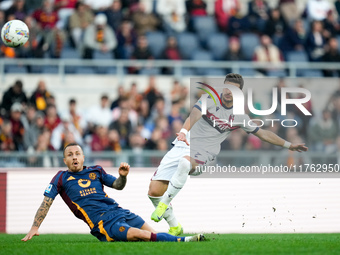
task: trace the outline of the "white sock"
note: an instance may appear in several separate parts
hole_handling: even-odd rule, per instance
[[[186,236],[184,242],[188,242],[197,241],[197,237],[195,236]]]
[[[185,158],[181,158],[178,165],[177,170],[170,180],[169,183],[167,190],[164,194],[161,200],[164,204],[169,205],[172,200],[178,193],[182,188],[186,182],[188,177],[188,175],[192,167],[191,162]]]
[[[166,211],[163,216],[164,219],[166,220],[170,227],[176,227],[178,226],[178,222],[173,212],[173,208],[171,204],[170,203]],[[149,198],[153,204],[155,208],[156,208],[158,204],[161,200],[162,197],[153,197],[148,195]]]

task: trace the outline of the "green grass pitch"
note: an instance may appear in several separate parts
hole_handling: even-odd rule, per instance
[[[83,254],[103,254],[107,255],[112,254],[136,254],[140,255],[145,254],[149,255],[160,254],[160,255],[171,254],[178,255],[183,254],[187,255],[194,254],[289,254],[340,254],[340,234],[205,234],[209,241],[197,243],[179,243],[129,242],[116,242],[110,243],[100,242],[94,237],[89,234],[42,234],[25,243],[21,241],[25,234],[0,234],[0,254],[21,255],[31,254],[38,255]]]

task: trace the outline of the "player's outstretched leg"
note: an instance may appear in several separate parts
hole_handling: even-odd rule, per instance
[[[206,241],[206,239],[204,235],[202,234],[196,234],[198,235],[190,236],[186,237],[185,243],[186,242],[197,242]]]
[[[127,234],[127,240],[130,241],[141,241],[168,242],[195,242],[204,241],[205,239],[204,235],[200,234],[192,236],[184,237],[175,236],[165,233],[153,233],[149,231],[131,227],[128,231]]]
[[[165,233],[156,233],[158,234],[151,233],[151,239],[149,240],[159,242],[159,241],[172,242],[197,242],[204,241],[206,240],[204,235],[202,234],[195,235],[193,236],[181,237],[175,236]]]
[[[161,200],[158,204],[155,210],[151,215],[151,219],[157,222],[158,222],[164,217],[164,213],[165,213],[169,205],[172,200],[178,193],[182,188],[186,182],[189,173],[192,167],[189,156],[185,156],[179,160],[177,170],[170,180],[168,187]]]
[[[167,222],[170,228],[168,233],[175,236],[179,236],[179,235],[183,234],[183,228],[175,216],[174,211],[173,213],[173,208],[171,204],[169,204],[169,205],[163,216],[164,218]],[[161,197],[155,197],[148,195],[149,198],[153,204],[155,209],[161,200]]]

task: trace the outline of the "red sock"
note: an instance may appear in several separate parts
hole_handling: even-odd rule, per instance
[[[151,233],[151,237],[150,241],[155,242],[157,238],[157,234],[153,233]]]

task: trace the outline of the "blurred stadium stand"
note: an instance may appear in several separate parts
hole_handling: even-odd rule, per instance
[[[120,162],[128,162],[133,167],[152,167],[157,168],[162,158],[166,152],[162,151],[143,151],[139,152],[127,150],[119,153],[107,152],[97,152],[85,153],[86,158],[85,165],[97,165],[99,162],[107,167],[116,166],[120,164]],[[221,151],[217,158],[216,162],[220,165],[232,165],[237,167],[244,166],[275,165],[285,165],[289,159],[290,156],[287,150],[281,153],[264,151],[253,151],[250,153],[243,153],[243,151]],[[64,167],[63,157],[62,152],[52,152],[36,153],[33,155],[29,153],[21,152],[6,153],[0,152],[0,166],[6,168],[31,167]],[[340,164],[340,157],[337,155],[324,155],[314,152],[310,152],[303,154],[298,154],[294,155],[294,159],[305,164]],[[339,168],[336,172],[340,172]]]
[[[192,51],[192,47],[188,47],[186,54],[191,60],[174,61],[168,60],[132,60],[123,60],[103,59],[83,60],[72,58],[65,61],[62,59],[40,60],[42,59],[2,59],[0,62],[0,74],[3,80],[7,74],[19,74],[28,73],[28,66],[31,74],[32,73],[58,74],[62,76],[69,74],[113,74],[120,73],[126,76],[125,68],[133,66],[137,64],[144,66],[153,67],[150,71],[143,71],[143,75],[163,75],[161,69],[165,67],[174,68],[173,74],[175,77],[208,75],[203,69],[222,69],[227,70],[222,76],[226,74],[227,71],[238,72],[247,77],[266,77],[255,70],[261,67],[270,68],[274,65],[270,63],[258,63],[250,61],[215,61],[213,53],[203,49],[199,49]],[[271,77],[308,77],[309,74],[312,77],[323,77],[322,70],[328,69],[333,70],[339,70],[339,63],[319,62],[306,62],[306,53],[300,52],[289,52],[287,55],[287,62],[279,63],[280,67],[285,68],[288,73],[282,71],[271,74]],[[175,66],[182,66],[183,68],[176,69]],[[64,68],[59,69],[60,66],[64,66]],[[305,73],[303,70],[309,70]],[[221,72],[215,72],[216,75]],[[108,69],[104,68],[111,67]]]
[[[65,27],[55,27],[51,30],[47,29],[42,32],[34,21],[32,27],[32,40],[36,39],[32,52],[24,48],[16,49],[13,53],[1,44],[0,75],[1,82],[6,85],[0,87],[0,96],[4,94],[9,87],[18,79],[23,79],[28,98],[33,94],[37,81],[46,78],[51,94],[55,96],[59,115],[68,107],[67,99],[79,96],[83,111],[96,104],[92,98],[108,93],[113,107],[119,108],[120,99],[117,92],[119,86],[123,86],[137,114],[138,118],[151,134],[157,125],[157,120],[162,117],[157,108],[163,103],[155,102],[161,98],[165,101],[168,125],[173,132],[171,111],[177,112],[176,107],[184,101],[188,88],[189,78],[200,77],[222,77],[229,72],[239,73],[245,77],[295,78],[300,77],[307,78],[291,86],[309,85],[309,78],[334,77],[333,83],[340,75],[340,58],[325,62],[323,58],[311,63],[305,43],[286,51],[280,48],[285,39],[291,24],[280,34],[271,36],[284,57],[284,61],[274,66],[270,61],[254,62],[254,49],[261,45],[260,36],[267,32],[264,28],[272,22],[270,19],[250,25],[251,20],[249,7],[250,0],[240,0],[240,9],[237,14],[232,12],[235,24],[241,26],[226,29],[219,26],[215,14],[215,0],[205,0],[206,5],[200,15],[190,14],[188,10],[184,15],[186,28],[181,31],[171,30],[156,10],[157,0],[141,0],[139,1],[122,1],[124,6],[121,12],[126,16],[116,24],[108,23],[117,38],[117,45],[122,46],[107,52],[96,49],[85,59],[83,44],[75,42],[69,24]],[[141,49],[139,57],[130,58],[137,48],[139,35],[136,22],[133,18],[138,5],[128,6],[132,2],[142,2],[146,9],[145,17],[151,13],[159,20],[158,24],[147,28],[145,34],[148,44],[146,52]],[[5,155],[0,148],[0,167],[18,164],[37,166],[42,164],[42,157],[34,162],[30,160],[31,155],[27,153],[21,148],[19,153],[15,151]],[[306,33],[302,36],[306,39],[311,30],[311,19],[305,11],[308,0],[294,1]],[[156,146],[151,154],[141,153],[141,162],[147,166],[155,166],[163,153]],[[226,56],[230,49],[232,39],[240,42],[241,59],[226,61]],[[140,83],[148,84],[149,76],[154,76],[161,81],[156,84],[161,93],[148,97],[149,89],[146,84],[141,90]],[[324,107],[333,111],[337,104],[329,99],[332,93],[328,90],[316,115],[320,115]],[[322,49],[326,54],[331,46],[327,42],[333,36],[338,43],[334,57],[340,56],[340,30],[326,39]],[[165,52],[168,48],[167,41],[170,36],[177,38],[177,49],[170,49],[172,58],[165,59]],[[148,110],[150,115],[148,121],[141,117],[140,106],[142,100],[147,100],[149,105],[154,104]],[[186,86],[182,86],[181,91],[176,97],[172,95],[172,79],[177,79],[180,83],[186,80]],[[272,9],[278,7],[279,0],[265,1],[269,8],[266,12],[269,18]],[[129,20],[131,27],[127,37],[123,37],[123,20]],[[113,153],[103,153],[104,160],[118,160],[119,154]],[[112,10],[107,6],[103,10],[87,9],[93,16],[105,10],[106,16]],[[133,97],[128,87],[132,82],[136,83],[138,93]],[[336,18],[334,23],[339,24],[334,1],[329,1]],[[3,3],[0,3],[0,11],[4,12],[6,19],[10,14]],[[9,110],[0,112],[0,121],[8,118]],[[48,151],[47,157],[54,158],[60,163],[60,156]],[[182,118],[188,113],[189,106],[185,105],[181,110]],[[28,7],[27,16],[31,15],[38,7],[32,10]],[[52,41],[43,34],[51,31]],[[308,161],[315,162],[314,154],[310,154]],[[336,161],[336,155],[333,153],[329,162]],[[140,132],[135,125],[132,132]],[[263,154],[275,161],[276,157]],[[139,157],[127,159],[134,162]],[[165,135],[167,143],[172,139]],[[92,89],[85,87],[91,82]],[[252,151],[251,155],[262,156]],[[87,129],[83,138],[89,135]],[[327,34],[327,30],[323,30],[322,35]],[[303,139],[307,139],[307,134],[303,134]],[[323,19],[322,23],[326,26],[327,22]],[[226,156],[229,161],[234,157]],[[260,69],[267,69],[265,74]],[[279,25],[274,28],[281,30]],[[41,51],[34,55],[35,50]],[[127,52],[117,52],[123,49]],[[326,155],[322,160],[328,160]],[[28,114],[24,109],[23,115]],[[132,151],[133,156],[138,152]],[[42,37],[46,41],[39,41]],[[275,86],[276,81],[270,85]],[[124,147],[123,151],[130,149]],[[91,19],[91,25],[95,25]],[[84,76],[84,80],[78,80]],[[153,101],[154,96],[157,100]]]
[[[202,50],[208,51],[213,56],[213,60],[225,60],[226,53],[229,48],[230,33],[234,36],[239,37],[243,58],[238,61],[252,61],[254,54],[254,49],[261,44],[259,36],[268,30],[261,30],[264,25],[253,28],[248,25],[240,28],[239,32],[228,31],[224,30],[217,25],[215,5],[216,0],[205,0],[201,1],[207,6],[200,7],[207,14],[196,15],[185,12],[186,29],[180,32],[172,31],[164,28],[164,23],[169,22],[157,13],[157,0],[142,0],[133,2],[144,4],[146,14],[153,13],[158,20],[159,24],[154,30],[146,30],[146,36],[150,52],[154,59],[163,59],[168,37],[174,35],[177,39],[178,49],[183,60],[191,60],[195,62],[202,59]],[[56,26],[55,29],[62,31],[63,39],[59,44],[47,46],[48,41],[37,41],[46,44],[37,46],[43,50],[43,58],[48,59],[56,58],[65,59],[81,59],[84,54],[82,45],[74,42],[69,23],[63,27]],[[118,12],[124,13],[124,18],[132,21],[132,33],[125,40],[119,32],[124,23],[119,19],[114,31],[118,39],[118,43],[129,49],[123,54],[118,54],[120,59],[128,59],[136,45],[136,34],[133,30],[133,16],[138,9],[138,4],[122,1],[122,7]],[[53,66],[41,68],[33,66],[29,68],[22,66],[7,66],[0,72],[5,73],[47,73],[56,74],[62,70]],[[116,69],[96,68],[85,68],[69,65],[64,69],[65,73],[90,74],[105,74],[126,73]],[[306,11],[308,0],[294,1],[298,15],[302,19],[305,30],[304,38],[307,39],[311,28],[311,19]],[[236,15],[235,10],[227,15],[234,16],[243,20],[247,20],[251,23],[251,15],[250,4],[253,4],[251,0],[232,0],[230,6],[238,1],[240,7]],[[302,61],[309,62],[307,54],[304,49],[287,53],[283,51],[286,62],[298,62]],[[325,72],[315,71],[318,67],[308,67],[309,72],[287,70],[289,76],[301,76],[305,77],[310,74],[314,77],[324,76]],[[283,7],[279,0],[267,1],[263,3],[269,6],[265,13],[270,17],[272,9]],[[109,60],[113,58],[110,52],[105,53],[96,50],[92,57],[96,60]],[[205,75],[202,70],[186,65],[183,74],[188,75]],[[164,71],[163,66],[158,66],[152,69],[142,70],[142,74],[170,74]],[[291,23],[280,35],[274,34],[272,38],[274,43],[285,39],[284,35],[290,31]],[[30,15],[40,6],[28,7],[20,14],[24,17]],[[19,49],[14,53],[19,59],[33,57]],[[6,13],[13,10],[7,8],[11,6],[10,1],[6,4],[0,5],[0,11]],[[337,38],[340,53],[340,30],[335,34],[327,35],[326,41],[331,37]],[[93,15],[103,12],[90,5],[86,9]],[[1,52],[3,61],[7,58],[13,58],[13,53],[7,54],[2,46]],[[330,3],[330,8],[337,19],[335,2],[326,0],[322,0]],[[269,72],[268,76],[283,76],[286,72]],[[38,30],[38,35],[32,34],[33,39],[44,38],[44,34]],[[220,69],[207,72],[213,75],[221,74]],[[214,68],[222,68],[208,62],[205,67]],[[263,23],[275,22],[266,17]],[[111,12],[110,5],[101,9]],[[247,68],[249,76],[254,73],[246,67],[241,68]],[[338,72],[332,72],[332,76],[338,76]],[[327,43],[322,46],[327,52]],[[115,17],[108,16],[108,21]],[[278,24],[274,29],[280,29]],[[54,52],[56,46],[59,52]],[[327,22],[322,20],[326,27]],[[229,64],[224,68],[230,68]],[[339,25],[337,20],[333,21]],[[258,8],[262,7],[261,2]],[[205,56],[204,60],[209,59]]]

